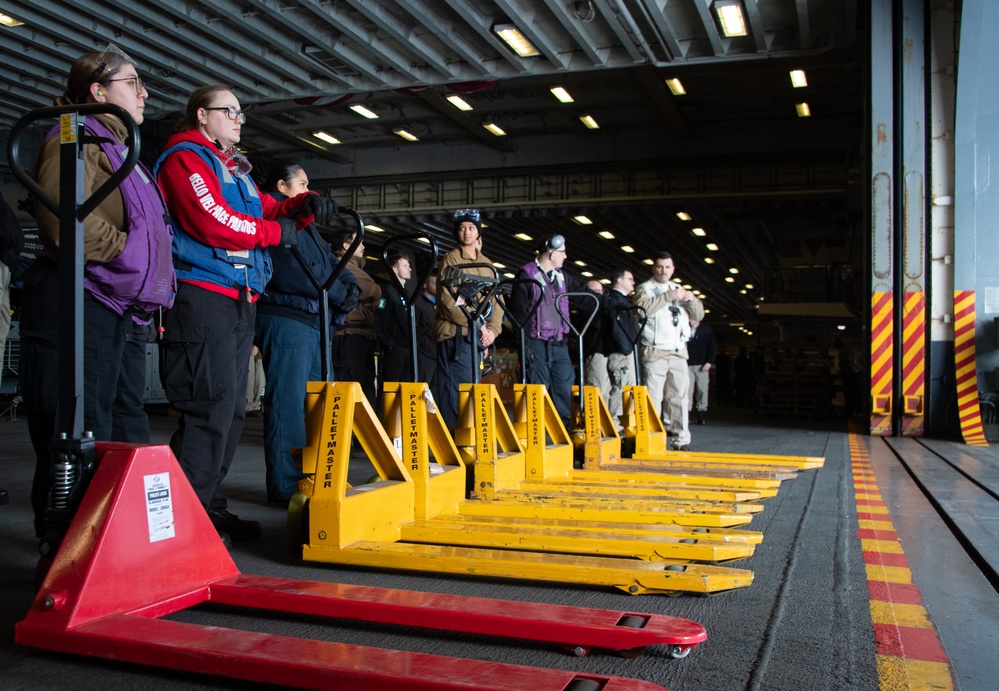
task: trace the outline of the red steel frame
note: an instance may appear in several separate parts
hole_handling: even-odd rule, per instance
[[[596,648],[632,653],[648,645],[667,644],[684,651],[707,639],[700,624],[674,617],[444,595],[241,574],[221,542],[167,446],[97,444],[98,469],[61,548],[26,618],[16,626],[16,642],[46,649],[311,689],[508,689],[567,690],[578,684],[607,691],[649,691],[663,687],[638,680],[373,648],[169,621],[160,618],[193,606],[210,602],[262,610],[307,614],[551,642],[583,652]]]

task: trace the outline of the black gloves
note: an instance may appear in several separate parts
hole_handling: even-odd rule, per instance
[[[361,289],[356,283],[349,283],[345,285],[346,294],[342,302],[340,303],[339,308],[343,313],[350,313],[357,307],[361,294]]]
[[[303,202],[300,211],[301,216],[314,215],[316,224],[322,226],[328,225],[339,212],[338,206],[336,202],[330,198],[322,196],[318,194],[308,194]]]
[[[293,246],[297,245],[298,237],[298,222],[294,219],[283,217],[276,219],[281,228],[280,246]]]

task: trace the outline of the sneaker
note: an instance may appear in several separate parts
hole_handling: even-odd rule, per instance
[[[228,533],[233,541],[259,539],[262,535],[261,523],[254,521],[242,520],[225,509],[209,511],[208,515],[211,521],[218,531]]]

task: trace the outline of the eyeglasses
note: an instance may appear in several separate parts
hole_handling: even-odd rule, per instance
[[[225,111],[228,119],[233,121],[237,121],[242,124],[246,124],[246,115],[244,111],[238,110],[232,106],[224,106],[220,107],[205,107],[204,110],[210,110]]]
[[[476,223],[480,223],[480,211],[477,209],[462,209],[454,212],[453,217],[455,221],[466,218],[471,220]]]
[[[129,77],[117,79],[109,79],[108,82],[123,82],[130,83],[133,88],[135,89],[136,95],[140,95],[145,90],[145,86],[141,78],[137,76]]]

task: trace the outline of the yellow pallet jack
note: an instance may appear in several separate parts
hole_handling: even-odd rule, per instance
[[[481,531],[479,539],[496,547],[453,545],[446,540],[466,541],[458,530],[428,530],[439,513],[454,521],[458,506],[465,507],[465,472],[456,449],[452,456],[444,451],[450,438],[439,417],[424,412],[430,399],[424,385],[403,385],[403,398],[418,411],[400,429],[405,465],[357,383],[310,382],[305,406],[310,439],[302,454],[303,470],[307,475],[289,509],[290,528],[301,536],[303,559],[380,568],[404,569],[482,576],[612,586],[632,594],[683,591],[707,593],[748,586],[752,580],[752,571],[674,561],[655,561],[621,557],[592,555],[600,550],[621,549],[626,543],[633,553],[650,540],[609,537],[601,543],[592,533],[584,537],[537,531]],[[355,436],[382,479],[378,482],[351,487],[347,481],[351,441]],[[413,479],[413,466],[420,470],[420,457],[432,448],[441,470],[433,474],[423,467],[427,480],[422,486]],[[750,543],[720,543],[717,553],[725,560],[723,549],[752,548]],[[660,537],[660,548],[667,553],[683,543]],[[546,553],[540,549],[566,549],[567,553]],[[570,511],[561,516],[579,520]],[[578,552],[589,544],[585,555]]]
[[[731,453],[687,452],[667,450],[667,434],[662,422],[656,413],[647,389],[643,386],[625,387],[624,398],[625,430],[634,438],[635,450],[627,464],[645,468],[658,467],[676,467],[680,465],[694,464],[701,468],[714,468],[739,472],[760,471],[772,473],[776,475],[793,473],[797,471],[822,468],[825,457]]]

